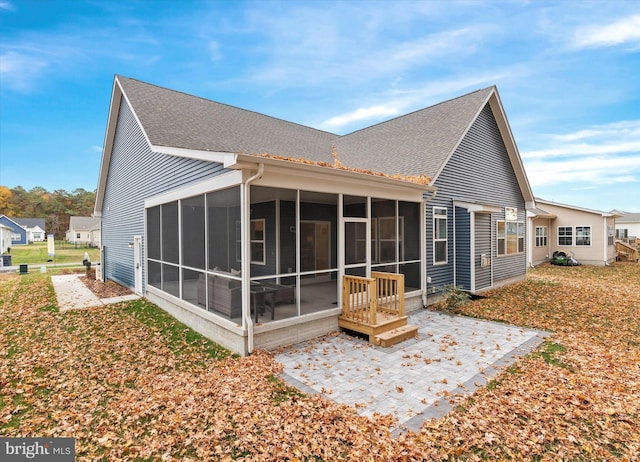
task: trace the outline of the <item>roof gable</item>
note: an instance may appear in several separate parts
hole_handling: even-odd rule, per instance
[[[269,153],[275,155],[310,158],[314,160],[331,161],[331,145],[337,135],[254,112],[164,88],[117,75],[116,80],[139,120],[151,145],[204,151],[255,154]]]
[[[620,218],[617,218],[616,222],[619,223],[640,223],[640,213],[628,213],[616,212],[619,213]]]
[[[280,156],[284,159],[303,159],[320,163],[332,164],[337,161],[344,166],[399,177],[429,177],[432,185],[484,107],[490,105],[506,147],[520,188],[526,201],[532,203],[533,197],[526,175],[495,86],[486,88],[341,136],[312,128],[117,75],[115,78],[96,197],[95,214],[100,215],[120,105],[123,100],[130,106],[152,150],[174,155],[179,155],[227,164],[230,155],[268,155]]]
[[[353,165],[394,174],[409,175],[426,175],[433,179],[442,168],[486,102],[494,87],[490,87],[393,119],[378,124],[343,136],[338,140],[336,147],[340,161],[346,165]]]
[[[615,217],[620,216],[614,213],[591,209],[560,203],[544,200],[545,199],[536,198],[536,205],[542,204],[544,206],[556,207],[578,211],[586,213],[598,215],[604,217]]]
[[[100,218],[89,217],[75,216],[70,216],[69,229],[71,230],[75,230],[86,229],[84,230],[93,229],[98,229],[100,226]]]
[[[16,218],[15,221],[16,222],[22,226],[26,228],[31,228],[40,227],[43,231],[45,227],[45,219],[43,218]]]

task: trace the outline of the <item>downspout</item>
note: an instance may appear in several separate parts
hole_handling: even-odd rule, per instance
[[[251,318],[250,299],[250,294],[249,290],[250,284],[250,186],[252,182],[262,177],[264,170],[264,164],[260,162],[257,173],[246,180],[243,185],[244,196],[243,207],[244,207],[243,214],[242,256],[242,302],[242,309],[243,325],[246,326],[248,335],[247,344],[248,355],[253,352],[254,344],[254,326]]]
[[[604,261],[604,266],[609,266],[608,257],[609,257],[608,250],[608,234],[607,217],[603,217],[603,238],[603,249],[604,255],[603,253]]]
[[[421,241],[422,243],[421,254],[424,258],[423,271],[424,269],[424,275],[422,293],[422,301],[423,307],[426,307],[428,302],[428,287],[430,283],[427,268],[428,264],[427,257],[427,247],[426,220],[428,215],[427,208],[427,203],[435,198],[437,194],[437,187],[432,188],[430,197],[426,197],[426,194],[423,194],[423,214],[421,218],[422,225],[421,228]]]

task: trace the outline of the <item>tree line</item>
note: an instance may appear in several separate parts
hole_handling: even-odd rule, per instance
[[[70,216],[92,216],[95,200],[95,192],[91,192],[79,187],[70,192],[63,190],[55,190],[51,192],[42,187],[37,186],[27,191],[21,186],[10,188],[0,185],[0,213],[12,218],[45,218],[46,234],[54,234],[56,239],[64,239],[65,234],[69,227]]]

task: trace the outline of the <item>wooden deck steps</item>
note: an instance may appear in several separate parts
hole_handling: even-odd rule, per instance
[[[418,336],[418,327],[413,325],[406,325],[384,332],[373,337],[373,343],[385,347],[391,346],[407,339]]]
[[[337,320],[340,327],[367,335],[371,343],[383,346],[390,346],[403,340],[417,336],[417,326],[407,326],[407,317],[404,313],[404,275],[400,274],[380,272],[372,272],[370,278],[348,275],[343,275],[342,294],[342,313]]]
[[[372,341],[374,336],[375,336],[385,332],[391,330],[407,325],[407,316],[399,316],[382,312],[377,313],[377,319],[376,324],[371,324],[364,321],[357,321],[350,318],[339,316],[339,326],[346,329],[355,331],[369,336]]]
[[[618,261],[622,260],[634,262],[638,262],[640,258],[639,254],[639,250],[631,245],[620,241],[615,242],[617,254],[617,259]]]

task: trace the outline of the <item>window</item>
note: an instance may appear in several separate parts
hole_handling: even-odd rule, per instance
[[[524,223],[517,223],[517,248],[518,248],[517,252],[520,253],[524,252],[525,248],[524,246],[525,242],[525,227]]]
[[[614,241],[615,229],[613,226],[609,226],[607,227],[608,233],[608,237],[607,244],[608,246],[612,246],[614,245]]]
[[[591,246],[591,226],[576,226],[575,230],[576,240],[576,246]]]
[[[539,226],[535,228],[536,246],[537,247],[546,247],[548,243],[547,238],[547,227],[545,226]]]
[[[624,229],[620,228],[615,230],[615,237],[619,239],[624,239],[628,238],[628,229]]]
[[[510,255],[524,252],[525,232],[525,228],[524,223],[508,221],[497,221],[497,255]]]
[[[266,260],[265,253],[265,219],[257,219],[255,220],[251,220],[250,235],[251,263],[258,264],[265,264]]]
[[[434,264],[440,264],[447,263],[447,208],[435,207],[433,209],[433,236],[434,240],[433,249],[433,260]]]
[[[573,231],[572,227],[558,227],[558,245],[569,246],[573,245]]]
[[[80,239],[81,237],[81,233],[77,232],[79,233],[76,233],[76,239]]]

